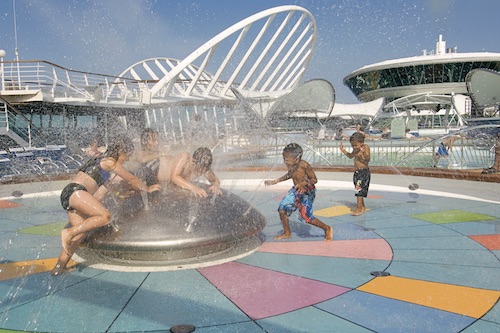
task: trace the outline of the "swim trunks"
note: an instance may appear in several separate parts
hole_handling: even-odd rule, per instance
[[[310,186],[305,193],[300,193],[293,187],[291,188],[281,202],[278,209],[280,211],[285,211],[289,217],[292,213],[298,209],[300,214],[299,219],[309,224],[314,218],[312,206],[315,199],[315,195],[316,191],[314,186]]]
[[[70,207],[69,203],[69,199],[73,193],[80,190],[87,191],[85,187],[83,185],[75,183],[70,183],[62,190],[60,198],[61,203],[62,207],[66,210],[70,210],[74,209]]]
[[[363,169],[355,170],[353,177],[353,181],[355,188],[355,196],[367,197],[369,187],[370,183],[371,173],[369,168],[367,168]]]

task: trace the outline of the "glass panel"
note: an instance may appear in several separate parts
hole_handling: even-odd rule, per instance
[[[453,82],[460,82],[460,80],[462,69],[464,64],[462,63],[454,63],[453,78]]]
[[[425,66],[423,65],[416,65],[418,66],[414,66],[415,76],[416,80],[416,84],[424,84],[425,70]]]
[[[433,82],[436,83],[442,83],[443,81],[443,64],[439,63],[440,64],[434,64],[433,69]]]
[[[455,68],[455,64],[453,63],[446,63],[445,65],[444,63],[443,76],[443,82],[453,82],[453,73]]]
[[[467,74],[473,67],[473,62],[465,62],[463,65],[459,80],[458,82],[465,82],[465,78]]]

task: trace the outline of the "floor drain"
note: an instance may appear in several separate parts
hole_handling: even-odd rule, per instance
[[[171,327],[170,330],[171,333],[190,333],[195,331],[195,326],[189,325],[178,325]]]
[[[419,185],[415,183],[413,183],[409,185],[408,188],[413,191],[418,189],[419,187]]]
[[[385,271],[374,271],[370,273],[372,275],[378,277],[388,276],[391,274]]]
[[[17,190],[12,192],[12,196],[17,197],[21,197],[23,196],[23,192]]]

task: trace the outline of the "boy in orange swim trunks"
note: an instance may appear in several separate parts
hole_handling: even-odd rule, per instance
[[[264,185],[269,186],[289,179],[293,179],[294,186],[289,191],[280,204],[278,209],[284,232],[273,239],[278,240],[286,239],[292,236],[289,224],[289,217],[293,211],[298,209],[300,214],[300,218],[307,223],[325,230],[325,241],[331,241],[333,238],[333,228],[325,224],[314,216],[312,207],[315,197],[316,190],[315,187],[317,180],[315,173],[309,163],[301,159],[303,151],[300,145],[292,143],[286,146],[283,151],[283,156],[284,162],[289,171],[283,176],[274,180],[266,180]]]

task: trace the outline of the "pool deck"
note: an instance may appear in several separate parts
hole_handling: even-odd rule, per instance
[[[266,188],[262,180],[278,178],[283,170],[271,171],[219,172],[224,187],[251,203],[268,219],[263,233],[266,240],[256,252],[231,262],[199,268],[158,272],[121,272],[96,269],[81,265],[72,273],[56,277],[49,275],[60,249],[60,230],[68,221],[59,203],[58,194],[68,180],[1,185],[0,190],[0,236],[2,247],[0,266],[0,332],[186,332],[181,325],[193,325],[196,333],[321,332],[500,332],[500,192],[497,182],[483,182],[460,179],[423,177],[419,175],[374,173],[366,204],[368,211],[359,217],[350,215],[355,203],[351,172],[316,171],[319,180],[314,208],[316,217],[334,228],[334,241],[325,243],[322,230],[298,221],[297,212],[291,215],[292,239],[274,242],[273,237],[282,230],[277,211],[278,204],[291,186],[290,181]],[[409,184],[418,184],[418,189],[410,191]],[[22,197],[14,196],[16,190],[22,192]]]

